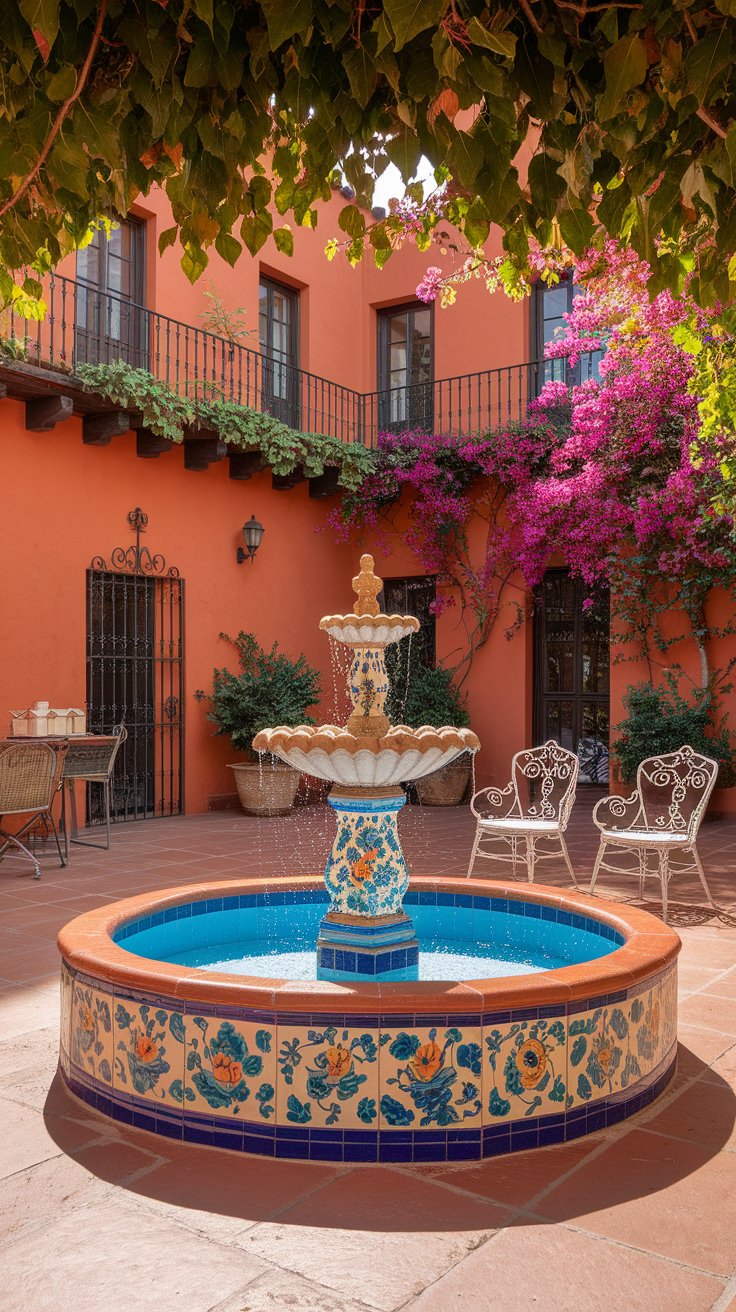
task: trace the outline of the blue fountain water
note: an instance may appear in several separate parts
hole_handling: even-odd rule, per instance
[[[449,981],[537,973],[606,956],[624,942],[622,936],[601,921],[537,903],[412,889],[405,897],[419,940],[419,979]],[[230,974],[301,980],[316,979],[316,935],[328,901],[327,890],[300,890],[215,898],[174,907],[123,927],[114,937],[121,947],[142,957]],[[359,952],[336,952],[334,979],[371,979],[369,958]],[[396,953],[395,969],[380,977],[397,980],[410,978],[400,952]]]

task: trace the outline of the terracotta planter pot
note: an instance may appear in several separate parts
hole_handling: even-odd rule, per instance
[[[467,758],[462,758],[458,761],[453,761],[431,774],[416,780],[414,785],[420,804],[432,806],[456,806],[461,802],[467,786],[471,771],[471,765]]]
[[[243,810],[248,814],[264,816],[286,815],[292,810],[300,777],[299,772],[286,765],[278,764],[255,764],[237,763],[227,767],[233,770],[238,793]]]

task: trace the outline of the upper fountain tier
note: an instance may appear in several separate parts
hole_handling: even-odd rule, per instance
[[[366,554],[360,558],[361,570],[352,583],[357,597],[354,614],[323,617],[319,628],[355,650],[349,687],[353,710],[346,726],[279,726],[261,731],[252,741],[255,751],[269,751],[297,769],[343,786],[362,790],[391,787],[420,777],[449,763],[465,751],[477,752],[480,744],[476,735],[466,728],[422,726],[418,728],[391,725],[384,711],[389,684],[384,658],[385,647],[419,630],[416,617],[381,614],[377,599],[383,583],[374,573],[372,556]]]
[[[360,559],[361,572],[351,581],[356,595],[355,611],[351,614],[324,616],[318,626],[339,642],[355,647],[384,647],[418,631],[420,626],[417,618],[413,616],[386,615],[380,612],[378,596],[382,588],[382,580],[374,574],[374,562],[372,556],[365,554]]]

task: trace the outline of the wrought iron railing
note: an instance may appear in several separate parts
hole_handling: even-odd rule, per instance
[[[11,308],[0,316],[0,334],[8,351],[24,362],[73,373],[79,364],[124,361],[151,374],[192,399],[224,399],[270,414],[303,433],[314,432],[373,447],[380,432],[400,432],[410,429],[473,436],[522,418],[528,404],[550,377],[575,381],[595,375],[597,355],[585,356],[572,376],[562,361],[537,361],[364,394],[263,354],[239,342],[183,322],[82,282],[52,273],[45,283],[46,317],[37,323],[22,318]]]

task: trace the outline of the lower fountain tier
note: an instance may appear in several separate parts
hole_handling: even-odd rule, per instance
[[[411,918],[406,913],[377,917],[350,917],[329,911],[320,924],[317,946],[317,978],[337,982],[354,979],[356,974],[384,980],[416,980],[418,976],[418,959],[419,945]]]
[[[257,734],[252,745],[258,752],[270,752],[300,771],[335,783],[344,787],[387,788],[419,778],[444,766],[466,751],[475,752],[479,747],[478,737],[470,729],[426,726],[416,729],[405,726],[393,726],[383,736],[357,735],[338,725],[269,728]]]

